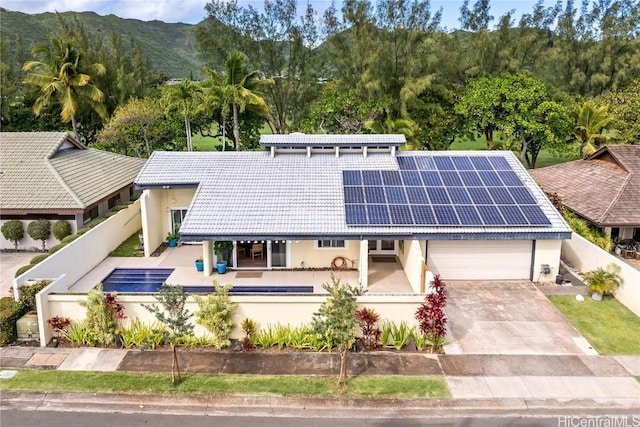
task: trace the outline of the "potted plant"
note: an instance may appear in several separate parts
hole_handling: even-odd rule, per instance
[[[166,239],[167,242],[169,247],[176,247],[180,236],[177,229],[172,232],[168,232]]]
[[[585,273],[584,277],[584,281],[587,285],[588,291],[592,293],[592,299],[596,301],[601,301],[604,295],[611,294],[615,288],[619,287],[623,283],[623,279],[620,276],[620,266],[613,264],[609,264],[606,269],[601,267],[600,267],[595,270]]]
[[[219,274],[224,274],[226,271],[227,264],[231,250],[233,249],[233,243],[230,241],[216,241],[214,244],[214,252],[217,258],[217,269]]]
[[[204,267],[203,264],[203,259],[201,258],[199,258],[195,260],[195,265],[198,272],[202,272]]]

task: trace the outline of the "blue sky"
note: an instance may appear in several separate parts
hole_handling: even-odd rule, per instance
[[[76,11],[93,11],[100,15],[112,14],[124,18],[133,18],[146,21],[157,20],[168,22],[183,22],[193,24],[197,23],[204,19],[206,15],[204,8],[207,0],[1,0],[0,5],[6,9],[28,13]],[[537,0],[492,0],[491,5],[491,12],[495,18],[494,24],[498,18],[508,10],[515,9],[517,18],[523,13],[530,13]],[[443,18],[442,25],[450,29],[458,27],[459,9],[463,0],[431,0],[432,11],[436,11],[441,5],[443,9]],[[331,4],[331,0],[310,0],[317,10],[322,11]],[[239,0],[240,4],[251,4],[257,8],[262,6],[263,1]],[[552,5],[555,1],[545,0],[545,4]],[[301,8],[306,5],[306,1],[300,1]],[[472,5],[476,0],[469,0]]]

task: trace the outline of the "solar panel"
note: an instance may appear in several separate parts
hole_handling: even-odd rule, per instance
[[[426,190],[430,200],[432,204],[451,204],[450,200],[444,187],[427,187]]]
[[[373,204],[367,204],[366,208],[369,221],[369,224],[375,225],[386,224],[390,224],[390,220],[387,205]]]
[[[449,205],[434,205],[433,208],[436,219],[439,225],[456,225],[460,224],[459,220],[453,206]]]
[[[469,158],[470,157],[464,157],[454,156],[453,158],[452,156],[452,161],[456,169],[460,171],[467,170],[467,171],[472,170],[474,170],[473,164],[471,162]]]
[[[445,189],[446,190],[453,204],[472,204],[472,201],[465,188],[463,187],[450,187]]]
[[[466,189],[467,190],[474,204],[493,204],[493,201],[488,192],[485,188],[479,187],[471,187]]]
[[[444,171],[440,173],[444,185],[449,186],[461,186],[463,185],[461,180],[457,172],[455,171]]]
[[[344,199],[345,203],[364,203],[364,193],[362,187],[358,187],[344,186]]]
[[[365,225],[368,223],[366,213],[365,205],[361,204],[346,204],[345,209],[346,223],[349,225]]]
[[[470,159],[476,170],[492,170],[493,168],[487,159],[488,158],[482,157],[478,157],[472,156],[474,157],[470,157]]]
[[[504,225],[505,222],[499,211],[496,206],[481,205],[476,207],[481,218],[485,225]]]
[[[504,185],[509,187],[514,186],[520,186],[524,187],[524,184],[514,171],[499,171],[497,173],[500,178],[504,184]]]
[[[360,171],[343,171],[343,185],[362,185],[362,182],[361,175]]]
[[[459,174],[463,183],[467,186],[482,186],[483,184],[477,172],[473,171],[460,171]]]
[[[415,224],[420,225],[429,225],[436,224],[435,218],[432,210],[430,205],[415,205],[410,207],[414,218]]]
[[[458,215],[461,224],[466,225],[482,225],[483,223],[475,207],[471,205],[456,205],[454,207]]]
[[[404,187],[398,186],[393,186],[391,187],[385,187],[385,191],[387,198],[387,202],[390,204],[407,204],[407,198],[405,194]]]
[[[451,157],[445,156],[435,156],[434,159],[435,164],[438,170],[442,171],[445,170],[455,170],[455,167],[452,161]]]
[[[401,171],[401,177],[403,182],[405,186],[423,186],[422,181],[420,177],[420,174],[416,171]]]
[[[417,170],[417,166],[414,157],[408,156],[398,156],[397,159],[398,164],[400,169],[403,170]]]
[[[392,224],[404,225],[409,224],[414,224],[413,218],[410,209],[408,205],[394,205],[389,205],[389,210]]]
[[[504,171],[511,171],[511,167],[505,158],[501,157],[487,157],[488,160],[495,170]]]
[[[541,208],[535,205],[528,206],[519,206],[525,216],[530,225],[550,225],[550,222],[544,213]]]
[[[492,171],[479,171],[478,173],[480,177],[480,178],[485,185],[486,186],[503,186],[502,182],[496,173]]]
[[[402,182],[400,177],[400,173],[399,171],[395,171],[383,170],[385,171],[381,171],[382,177],[382,181],[384,185],[402,185]]]
[[[511,205],[515,203],[507,189],[503,187],[490,187],[487,189],[496,204],[502,204]]]
[[[433,186],[440,187],[444,184],[443,183],[438,172],[432,171],[424,171],[420,172],[422,179],[422,180],[426,186]]]
[[[417,166],[418,170],[425,171],[430,171],[437,170],[434,160],[430,157],[424,156],[416,156],[415,159]]]
[[[513,205],[507,206],[497,206],[503,216],[507,222],[507,224],[514,225],[525,225],[529,223],[518,207]]]
[[[517,203],[523,205],[533,205],[537,203],[529,191],[524,187],[510,187],[507,189],[515,201]]]
[[[363,181],[364,185],[381,185],[382,183],[380,172],[381,171],[377,171],[365,170],[366,171],[362,171],[362,173]]]
[[[386,203],[385,195],[384,192],[383,187],[378,187],[364,186],[365,199],[366,203]]]
[[[409,203],[414,204],[428,204],[429,202],[424,188],[420,187],[406,187],[406,192],[408,197]]]

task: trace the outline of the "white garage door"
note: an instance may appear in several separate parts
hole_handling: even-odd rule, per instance
[[[443,280],[530,280],[532,241],[519,241],[427,241],[427,267],[435,274],[440,274]]]

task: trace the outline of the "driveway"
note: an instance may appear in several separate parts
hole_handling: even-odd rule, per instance
[[[13,296],[9,294],[9,290],[13,285],[13,279],[17,270],[22,266],[28,264],[31,259],[39,253],[33,252],[0,252],[0,297]]]
[[[572,325],[560,314],[546,297],[530,282],[446,282],[449,293],[447,312],[453,342],[446,351],[447,353],[480,354],[520,354],[543,355],[594,354],[586,342]]]

